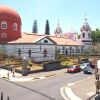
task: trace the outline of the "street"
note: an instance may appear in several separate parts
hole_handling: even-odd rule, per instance
[[[5,97],[10,96],[10,100],[64,100],[61,95],[60,91],[61,87],[65,86],[67,84],[73,83],[91,76],[92,75],[83,74],[83,72],[79,72],[81,73],[74,73],[72,74],[68,73],[60,74],[57,76],[49,77],[44,79],[32,81],[24,82],[12,82],[2,79],[0,79],[0,92],[3,92]]]

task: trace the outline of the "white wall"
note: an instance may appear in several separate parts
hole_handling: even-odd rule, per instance
[[[31,56],[34,60],[34,61],[38,62],[36,61],[44,61],[55,60],[55,45],[46,45],[32,44],[21,44],[19,45],[15,44],[17,45],[10,44],[6,45],[8,44],[4,45],[2,45],[4,46],[0,45],[1,49],[3,46],[3,48],[6,52],[7,55],[12,56],[19,57],[18,52],[19,48],[21,50],[21,54],[20,57],[25,57],[23,56],[29,57],[29,50],[31,50]],[[47,55],[48,56],[44,57],[44,52],[45,48],[47,51]]]

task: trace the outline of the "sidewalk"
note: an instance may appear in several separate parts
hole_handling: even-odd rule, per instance
[[[72,84],[67,84],[69,85],[65,86],[65,92],[68,97],[69,94],[68,92],[70,88],[71,93],[69,93],[74,95],[71,95],[67,98],[70,98],[70,100],[76,100],[75,98],[77,98],[77,100],[87,100],[91,100],[91,99],[89,99],[90,97],[95,96],[96,92],[95,82],[95,78],[94,75],[90,76],[89,78],[76,82]],[[92,99],[92,100],[93,100],[95,99]],[[73,98],[74,96],[74,99]]]
[[[59,75],[64,73],[68,71],[67,70],[66,68],[62,69],[53,71],[41,72],[29,74],[26,76],[21,76],[23,75],[15,72],[15,77],[13,77],[11,71],[6,70],[4,69],[0,69],[0,76],[1,78],[5,78],[9,80],[10,81],[21,81],[19,82],[28,81],[34,81],[36,79],[42,79],[47,77]],[[8,75],[8,71],[9,73],[9,78]]]

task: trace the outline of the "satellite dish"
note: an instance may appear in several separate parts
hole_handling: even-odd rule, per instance
[[[97,63],[97,68],[100,69],[100,60],[98,60]]]

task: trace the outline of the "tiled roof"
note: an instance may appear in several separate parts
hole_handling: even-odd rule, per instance
[[[22,38],[20,38],[17,40],[10,42],[8,43],[35,43],[40,40],[46,37],[50,39],[55,43],[57,43],[57,45],[73,45],[77,46],[82,45],[81,43],[71,39],[69,39],[62,37],[51,36],[41,35],[34,34],[30,33],[32,34],[28,33],[22,33]]]
[[[60,37],[50,36],[51,39],[57,43],[57,45],[78,45],[76,46],[81,45],[82,45],[82,44],[74,40],[62,37]]]
[[[20,38],[14,41],[8,43],[35,43],[45,37],[47,36],[43,35],[40,35],[29,33],[22,33],[22,38]]]

